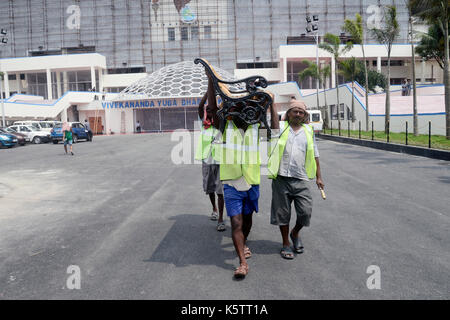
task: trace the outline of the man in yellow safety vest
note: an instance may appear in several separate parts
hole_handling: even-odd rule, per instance
[[[246,244],[252,225],[252,216],[254,212],[258,212],[258,207],[260,176],[259,129],[259,124],[248,125],[236,116],[228,116],[224,132],[221,139],[213,144],[214,148],[214,156],[220,163],[220,179],[224,186],[224,197],[227,214],[230,218],[232,231],[232,238],[235,249],[239,258],[239,264],[234,273],[235,278],[244,278],[247,274],[249,269],[247,259],[251,257],[251,252],[249,248]],[[273,104],[270,107],[271,114],[272,128],[274,127],[274,121],[278,122],[278,116]],[[231,113],[238,110],[230,110]]]
[[[216,97],[210,97],[209,100],[207,95],[210,90],[207,92],[200,101],[198,110],[199,116],[202,120],[202,128],[195,156],[195,160],[202,160],[203,191],[209,196],[212,207],[212,211],[210,219],[214,221],[218,221],[217,228],[216,226],[217,231],[225,231],[226,229],[223,219],[224,200],[223,195],[223,186],[220,180],[219,173],[219,164],[213,158],[212,142],[219,132],[215,126],[218,126],[218,122],[215,111],[209,105],[210,100]],[[217,194],[219,211],[217,211],[215,198],[215,194]],[[213,89],[211,80],[209,80],[208,88]],[[217,121],[213,121],[215,117]]]
[[[324,185],[322,180],[319,159],[319,154],[312,126],[308,124],[309,115],[303,102],[293,99],[284,116],[286,121],[279,121],[280,136],[273,138],[268,161],[269,178],[273,179],[272,184],[271,224],[279,226],[283,243],[280,255],[286,259],[294,259],[294,253],[290,247],[289,236],[293,243],[295,253],[302,253],[304,248],[299,235],[300,229],[305,226],[309,226],[312,210],[312,198],[308,180],[315,178],[318,189],[323,189]],[[291,204],[294,200],[296,215],[296,224],[289,233],[289,224],[291,216]]]

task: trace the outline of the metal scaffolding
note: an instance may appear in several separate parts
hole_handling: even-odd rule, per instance
[[[3,0],[0,9],[1,28],[9,29],[10,39],[8,45],[2,47],[2,57],[21,57],[35,54],[80,52],[92,50],[106,56],[108,67],[115,68],[142,66],[150,73],[168,65],[182,61],[192,61],[197,57],[203,57],[216,66],[231,72],[235,69],[237,62],[276,62],[277,50],[280,45],[286,44],[288,36],[298,36],[304,32],[306,24],[304,18],[307,13],[320,13],[322,32],[340,33],[344,18],[354,18],[356,13],[361,13],[365,22],[372,14],[368,7],[394,3],[398,9],[398,19],[402,30],[398,43],[407,43],[407,10],[403,0],[248,0],[244,1],[230,0],[61,0]]]

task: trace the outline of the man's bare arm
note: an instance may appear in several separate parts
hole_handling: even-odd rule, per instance
[[[319,189],[323,189],[324,188],[324,184],[322,180],[320,164],[319,159],[319,157],[315,157],[316,165],[316,183]]]
[[[274,103],[273,101],[272,103],[269,108],[270,108],[271,118],[271,128],[274,129],[279,129],[279,122],[277,108]]]
[[[205,93],[200,102],[199,105],[198,111],[200,119],[203,119],[204,113],[204,105],[206,101],[207,97],[207,93]]]

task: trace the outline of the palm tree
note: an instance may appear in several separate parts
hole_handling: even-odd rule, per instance
[[[432,60],[436,61],[441,69],[444,69],[444,50],[445,52],[444,43],[444,36],[438,24],[434,23],[428,27],[428,31],[425,33],[420,33],[420,40],[415,48],[415,52],[425,60]]]
[[[355,44],[360,44],[362,49],[364,64],[365,87],[366,95],[365,93],[366,116],[366,131],[370,130],[369,129],[369,102],[368,95],[369,91],[368,82],[368,73],[365,52],[364,41],[365,43],[364,35],[364,31],[362,19],[361,15],[357,14],[355,15],[356,19],[355,20],[345,19],[344,24],[342,30],[348,33],[352,38],[352,42]]]
[[[325,67],[319,69],[320,81],[323,87],[324,101],[325,105],[325,109],[323,113],[324,118],[324,122],[327,129],[329,126],[329,119],[331,118],[329,112],[327,103],[326,94],[325,84],[331,73],[331,67],[330,65],[326,65]]]
[[[325,83],[331,72],[330,66],[328,65],[323,68],[317,68],[316,64],[308,60],[303,60],[302,63],[308,66],[302,71],[298,73],[299,78],[299,82],[301,82],[305,79],[309,77],[315,80],[319,79],[319,86],[324,86],[324,91],[325,111],[321,110],[324,119],[325,119],[324,123],[328,124],[328,109],[325,91],[325,87],[323,84]]]
[[[356,74],[359,72],[359,67],[357,61],[355,57],[351,57],[350,59],[345,60],[340,63],[341,68],[340,72],[344,77],[345,80],[348,81],[350,80],[352,83],[352,101],[351,105],[352,115],[352,123],[356,122],[355,121],[354,99],[354,83]]]
[[[343,55],[350,50],[353,46],[352,42],[348,42],[341,50],[341,41],[339,37],[335,35],[330,33],[326,33],[324,37],[324,42],[319,44],[319,48],[320,48],[330,53],[333,57],[335,61],[336,86],[337,98],[337,104],[338,120],[340,124],[340,114],[339,110],[340,106],[339,95],[338,67],[338,61],[339,57]]]
[[[404,0],[408,9],[408,20],[410,33],[411,49],[412,72],[413,90],[413,132],[414,136],[418,136],[418,122],[417,101],[416,83],[415,64],[415,52],[414,43],[413,24],[412,9],[409,5],[409,0]]]
[[[444,75],[445,97],[446,127],[446,138],[450,140],[450,79],[449,56],[449,31],[450,7],[449,0],[409,0],[409,7],[413,16],[416,16],[425,21],[431,25],[437,22],[444,36]]]
[[[385,45],[388,55],[388,63],[387,82],[385,90],[386,92],[385,115],[385,132],[387,133],[388,129],[388,125],[390,120],[390,66],[391,54],[392,46],[394,42],[399,35],[400,29],[397,19],[396,8],[395,6],[386,6],[384,16],[384,25],[381,29],[375,28],[371,28],[370,31],[371,35],[379,42]]]

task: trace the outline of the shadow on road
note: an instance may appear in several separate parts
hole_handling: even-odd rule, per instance
[[[149,259],[143,262],[156,262],[173,264],[178,267],[182,267],[190,265],[215,265],[230,271],[236,269],[237,258],[231,237],[231,229],[228,218],[224,219],[227,225],[227,230],[222,232],[216,231],[216,221],[210,221],[208,216],[204,215],[182,214],[168,219],[176,221],[167,233]],[[267,240],[251,240],[252,234],[249,235],[248,245],[254,255],[261,254],[273,254],[279,251],[280,243]],[[226,262],[235,259],[236,261]]]
[[[440,182],[450,184],[450,177],[439,177],[439,180]]]

